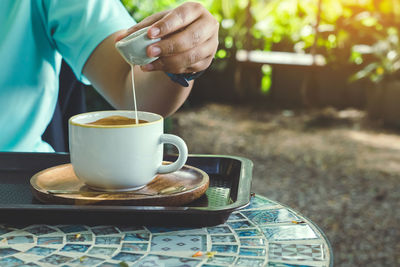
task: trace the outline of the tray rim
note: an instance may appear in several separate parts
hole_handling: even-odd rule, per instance
[[[240,161],[242,165],[240,170],[237,196],[237,200],[233,203],[219,207],[201,207],[179,206],[173,206],[169,207],[165,206],[133,206],[111,205],[77,205],[45,204],[41,203],[35,204],[0,204],[0,211],[34,210],[53,211],[69,210],[74,211],[109,212],[133,211],[136,212],[160,212],[167,213],[184,212],[189,214],[204,213],[211,213],[209,214],[225,212],[229,213],[247,206],[250,202],[251,185],[253,164],[251,160],[244,157],[218,154],[189,154],[188,157],[213,158],[226,158]],[[31,152],[0,152],[0,155],[35,155],[50,155],[50,154],[67,156],[70,153],[62,152],[49,153]],[[165,154],[168,156],[175,156],[170,154]],[[245,179],[246,176],[251,178],[249,179]]]

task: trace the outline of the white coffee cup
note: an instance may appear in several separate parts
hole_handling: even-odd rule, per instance
[[[138,119],[148,121],[148,123],[124,125],[89,125],[86,124],[110,116],[122,116],[135,119],[134,111],[102,111],[83,113],[69,118],[69,143],[71,162],[78,178],[92,188],[105,191],[126,191],[139,189],[154,179],[158,174],[174,172],[179,169],[185,164],[188,155],[187,146],[179,136],[163,133],[163,117],[157,114],[146,112],[138,112]],[[163,165],[163,143],[172,144],[178,148],[179,155],[176,161],[168,165]]]
[[[134,65],[143,65],[148,64],[158,59],[158,57],[148,57],[146,50],[148,45],[158,42],[161,38],[150,39],[147,34],[149,27],[146,27],[132,33],[119,41],[115,44],[116,48],[127,62]]]

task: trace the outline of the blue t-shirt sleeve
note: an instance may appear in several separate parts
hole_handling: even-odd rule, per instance
[[[95,48],[107,37],[116,31],[130,27],[136,23],[126,10],[119,0],[45,0],[46,20],[48,33],[50,40],[72,69],[77,78],[83,82],[88,83],[88,80],[82,75],[82,70],[87,60]]]

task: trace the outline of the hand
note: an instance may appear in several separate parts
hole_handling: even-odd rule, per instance
[[[134,32],[147,26],[151,26],[148,31],[149,38],[162,38],[159,42],[152,44],[147,47],[147,55],[150,57],[159,57],[159,59],[140,68],[144,71],[153,71],[160,70],[171,73],[189,73],[201,71],[205,69],[210,65],[218,47],[218,35],[219,25],[216,19],[201,4],[192,2],[187,2],[174,9],[157,13],[146,18],[142,21],[129,29],[123,34],[116,38],[117,41]]]

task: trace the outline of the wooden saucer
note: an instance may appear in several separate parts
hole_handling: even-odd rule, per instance
[[[30,181],[32,191],[35,198],[44,203],[84,205],[92,204],[123,205],[150,206],[180,206],[188,203],[198,198],[204,194],[209,185],[209,177],[205,172],[197,168],[186,165],[179,170],[175,172],[167,174],[160,174],[144,187],[138,190],[123,192],[104,192],[91,189],[77,178],[71,164],[63,164],[40,171],[33,176]]]

